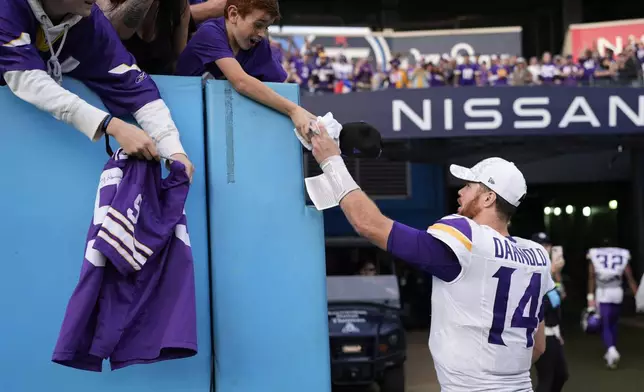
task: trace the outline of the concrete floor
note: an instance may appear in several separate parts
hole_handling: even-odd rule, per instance
[[[564,348],[568,362],[570,377],[563,390],[567,392],[644,392],[644,321],[640,318],[623,320],[620,326],[617,347],[622,357],[619,368],[615,370],[606,369],[603,359],[604,350],[600,336],[583,334],[576,323],[564,326],[564,333],[565,343]],[[432,360],[427,345],[428,331],[413,331],[408,334],[408,359],[406,364],[407,392],[440,392],[440,388],[437,382]]]

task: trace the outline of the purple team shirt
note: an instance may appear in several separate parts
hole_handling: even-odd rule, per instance
[[[69,301],[52,360],[61,365],[89,371],[101,371],[103,358],[109,358],[112,370],[123,368],[130,365],[190,357],[197,353],[196,310],[193,261],[184,208],[189,189],[189,179],[182,164],[176,161],[171,164],[169,175],[163,180],[159,162],[127,158],[120,148],[107,163],[101,176],[96,198],[94,216],[87,235],[85,253],[79,281]]]
[[[80,80],[99,96],[112,115],[119,116],[135,112],[145,105],[160,98],[157,87],[149,76],[135,67],[135,59],[123,46],[116,32],[97,5],[94,5],[90,16],[81,20],[69,29],[59,60],[61,64],[75,59],[78,64],[70,70],[63,69],[63,74]],[[6,84],[2,75],[8,71],[46,70],[46,62],[50,57],[50,52],[43,39],[43,32],[29,5],[27,0],[0,0],[0,85]],[[14,46],[9,44],[25,34],[30,37],[31,44]],[[56,51],[61,42],[60,36],[53,44]]]
[[[176,68],[176,75],[185,76],[202,76],[205,72],[209,72],[217,79],[225,79],[224,75],[214,62],[220,59],[225,58],[235,58],[247,74],[263,82],[284,82],[287,77],[287,73],[273,55],[268,39],[263,39],[255,46],[248,50],[240,50],[235,56],[228,42],[224,17],[220,17],[207,21],[200,25],[197,31],[190,40],[178,60]]]
[[[459,76],[460,76],[458,81],[459,85],[464,86],[476,86],[476,75],[479,71],[479,67],[478,64],[469,63],[467,64],[461,64],[457,66],[456,70]]]

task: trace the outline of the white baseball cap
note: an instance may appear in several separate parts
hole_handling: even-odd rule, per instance
[[[522,173],[513,163],[498,157],[493,157],[482,160],[471,168],[468,168],[454,164],[450,165],[450,171],[453,176],[457,178],[465,181],[484,184],[502,198],[512,205],[518,207],[527,192],[527,187],[525,179]]]

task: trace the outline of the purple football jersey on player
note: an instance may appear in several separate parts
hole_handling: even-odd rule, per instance
[[[178,59],[175,74],[181,76],[201,76],[207,72],[217,79],[224,79],[224,75],[215,63],[218,59],[227,58],[235,58],[240,64],[243,70],[248,74],[263,82],[284,82],[288,75],[278,60],[274,57],[268,39],[263,39],[253,47],[248,50],[240,50],[235,56],[228,41],[224,17],[219,17],[205,22],[200,25],[197,31],[190,40]]]
[[[90,16],[82,19],[70,27],[66,35],[61,25],[59,34],[52,36],[54,50],[57,51],[62,43],[62,50],[58,57],[62,73],[81,81],[97,94],[111,113],[117,116],[133,113],[145,105],[160,98],[157,87],[150,77],[136,66],[134,57],[125,49],[112,25],[103,14],[97,5],[94,5]],[[50,59],[51,55],[42,27],[26,0],[0,0],[0,85],[5,85],[3,74],[9,71],[47,70],[46,62]]]
[[[182,164],[175,161],[170,165],[170,173],[165,179],[161,178],[160,162],[128,158],[120,148],[107,163],[101,175],[96,197],[93,219],[87,236],[85,254],[78,284],[69,301],[52,359],[55,363],[83,370],[101,371],[103,359],[109,358],[113,370],[140,363],[151,363],[165,360],[190,357],[197,353],[196,310],[193,261],[184,208],[189,189],[189,179]]]

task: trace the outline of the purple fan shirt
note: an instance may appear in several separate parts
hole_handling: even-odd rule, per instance
[[[464,86],[476,86],[476,73],[479,72],[479,68],[478,64],[468,63],[470,64],[461,64],[457,66],[456,70],[459,76],[459,80],[458,81],[459,85]]]
[[[240,50],[235,56],[228,41],[224,17],[219,17],[205,22],[200,25],[197,31],[190,40],[178,60],[175,74],[182,76],[202,76],[205,72],[209,72],[217,79],[225,79],[224,75],[214,61],[224,58],[235,58],[247,74],[263,82],[285,82],[287,74],[283,67],[273,56],[268,39],[263,39],[256,45],[248,50]]]
[[[125,49],[116,32],[97,5],[94,5],[90,16],[83,19],[69,29],[59,60],[62,65],[63,76],[67,75],[81,81],[99,96],[109,111],[114,115],[119,116],[135,112],[145,105],[160,98],[158,88],[149,76],[136,67],[134,57]],[[27,0],[0,0],[0,85],[6,84],[2,75],[9,71],[46,70],[46,61],[51,57],[41,26],[31,10]],[[54,49],[58,50],[61,41],[60,36],[55,39]],[[23,43],[28,35],[30,43]]]
[[[86,240],[86,248],[79,281],[69,301],[52,359],[56,363],[73,368],[101,372],[103,358],[109,358],[112,370],[123,368],[127,366],[190,357],[197,354],[196,309],[193,260],[184,208],[189,189],[189,179],[182,164],[176,161],[171,164],[169,175],[163,180],[159,162],[134,159],[129,159],[120,148],[106,164],[100,178],[93,217]]]

